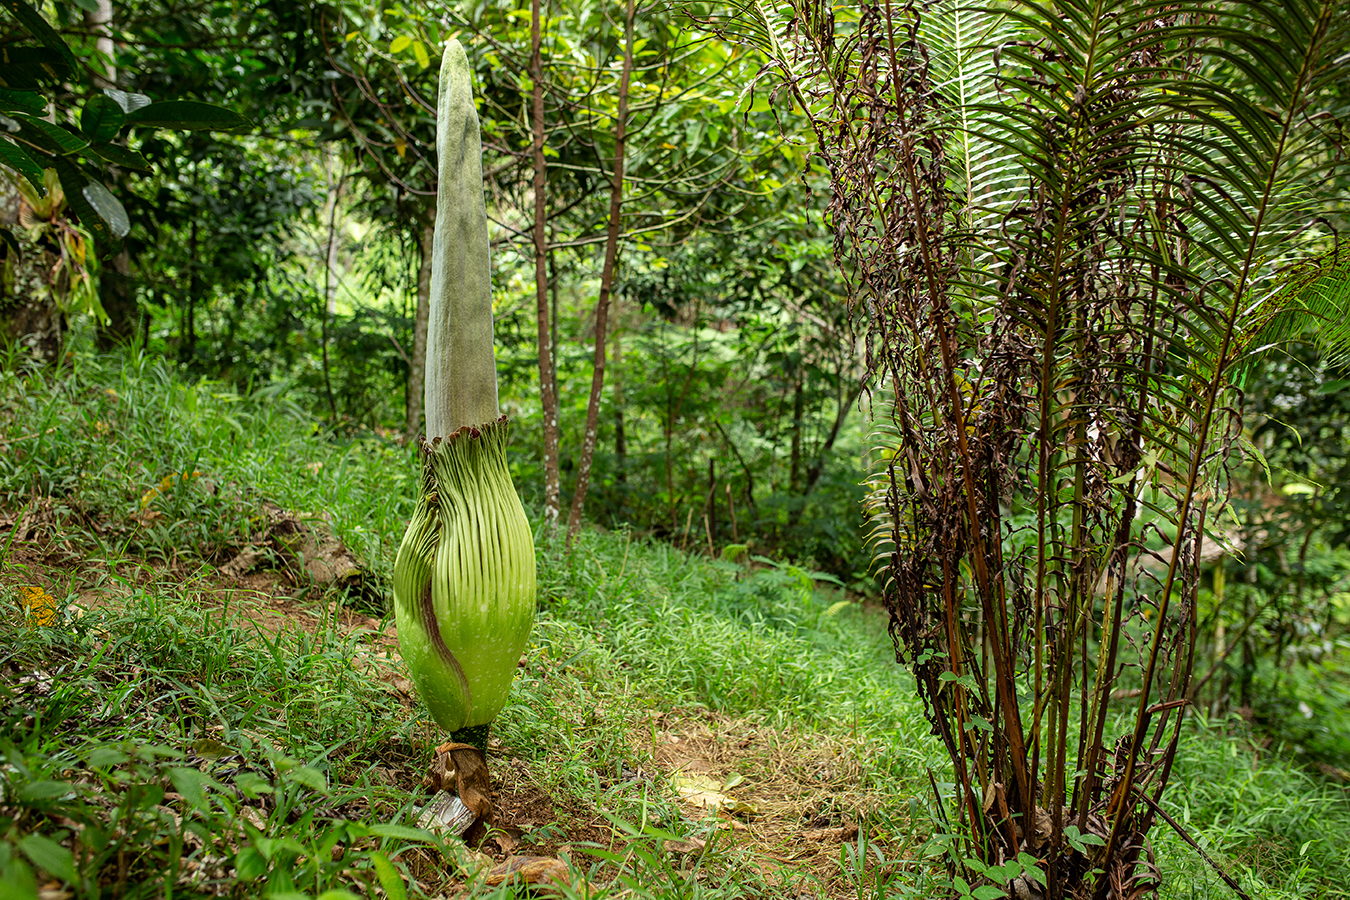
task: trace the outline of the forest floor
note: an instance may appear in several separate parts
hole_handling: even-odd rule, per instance
[[[560,858],[572,867],[572,886],[614,884],[601,865],[629,854],[659,850],[668,869],[643,876],[660,880],[721,881],[729,874],[738,892],[790,897],[855,897],[862,869],[886,881],[912,839],[865,833],[869,817],[887,799],[859,778],[880,746],[857,737],[766,723],[764,715],[732,715],[698,704],[653,705],[637,715],[611,715],[602,697],[596,703],[558,704],[540,711],[597,734],[578,743],[573,728],[566,748],[537,748],[521,753],[497,736],[488,745],[496,820],[467,867],[459,857],[425,871],[410,859],[402,865],[412,888],[429,896],[473,895],[495,865],[520,855]],[[303,666],[305,657],[337,650],[401,717],[411,739],[395,765],[371,766],[386,786],[407,796],[403,806],[372,804],[368,810],[395,824],[432,798],[423,776],[429,751],[442,737],[427,719],[398,653],[392,621],[353,608],[341,592],[315,585],[291,571],[266,569],[232,577],[198,561],[178,560],[157,565],[138,560],[94,560],[73,550],[68,530],[12,542],[0,583],[8,625],[33,621],[32,588],[50,598],[55,620],[27,631],[59,666],[29,669],[6,660],[19,707],[52,697],[56,680],[99,668],[109,633],[130,622],[167,630],[178,647],[203,639],[244,655],[230,665],[245,666],[250,646]],[[139,740],[185,750],[168,758],[188,765],[247,754],[202,755],[194,750],[204,739],[229,747],[231,730],[280,752],[299,738],[292,720],[282,735],[243,727],[217,700],[219,722],[195,729],[189,715],[174,722],[147,714],[142,735],[118,715],[108,740],[79,728],[78,739],[115,747]],[[205,861],[237,857],[249,840],[246,825],[236,840],[196,859],[189,851],[176,861],[178,893],[235,894],[241,885]],[[561,693],[588,696],[587,673],[541,644],[522,658],[520,678],[537,684],[565,679],[578,680]],[[152,660],[113,665],[96,677],[126,685],[140,682]],[[138,865],[132,860],[119,875],[89,873],[88,883],[121,890]],[[56,878],[38,892],[46,900],[80,895],[79,886]],[[617,772],[597,772],[594,740],[622,759]],[[559,784],[560,768],[589,769],[590,788]],[[237,675],[208,666],[196,676],[227,688]],[[38,730],[63,743],[67,733],[54,715]],[[91,657],[55,652],[51,644],[97,650]],[[37,810],[59,825],[86,818]],[[155,809],[173,814],[172,789]],[[841,869],[841,858],[857,867],[850,880]],[[720,877],[706,871],[720,861],[729,871]],[[48,628],[64,633],[54,641],[40,640]],[[13,526],[15,516],[0,514],[0,526]],[[635,814],[630,822],[613,814],[620,808]],[[258,702],[260,692],[243,694],[245,703]],[[166,662],[165,673],[181,674],[176,663]],[[265,801],[256,804],[256,817],[269,811]],[[564,756],[559,769],[546,762]]]
[[[622,533],[586,532],[571,551],[550,535],[538,534],[540,605],[534,632],[488,750],[498,820],[476,852],[416,826],[431,795],[423,780],[440,735],[409,683],[387,615],[388,568],[411,506],[416,469],[409,454],[385,442],[340,443],[316,437],[307,418],[155,373],[92,365],[62,381],[0,384],[0,631],[0,897],[161,897],[525,897],[525,888],[494,881],[493,870],[534,857],[562,862],[569,885],[560,895],[597,898],[864,898],[953,896],[933,795],[947,767],[904,670],[895,664],[884,616],[790,566],[713,560]],[[1185,733],[1167,809],[1253,898],[1350,897],[1350,794],[1253,737],[1242,720],[1195,717]],[[1164,898],[1221,897],[1229,891],[1194,850],[1160,827],[1152,837]]]

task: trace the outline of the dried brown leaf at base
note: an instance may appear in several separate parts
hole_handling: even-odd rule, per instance
[[[428,786],[436,791],[454,792],[478,819],[491,822],[493,809],[491,799],[489,772],[484,754],[473,745],[449,742],[437,747],[427,779]]]

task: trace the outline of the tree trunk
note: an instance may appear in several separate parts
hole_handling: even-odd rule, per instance
[[[8,263],[10,277],[0,280],[0,338],[7,342],[14,342],[31,356],[33,362],[45,365],[53,364],[61,353],[62,317],[51,290],[48,278],[56,257],[29,240],[26,229],[18,225],[20,198],[13,186],[3,185],[0,190],[0,223],[9,227],[22,251],[18,259]],[[13,249],[5,249],[5,253],[12,254]]]
[[[113,58],[115,47],[110,30],[112,19],[112,0],[95,0],[96,10],[85,12],[85,22],[91,31],[98,36],[96,40],[96,50],[103,58],[106,78],[101,78],[95,75],[95,83],[100,87],[115,87],[117,72]]]
[[[333,316],[337,312],[336,299],[340,278],[339,268],[340,252],[340,243],[338,239],[339,223],[339,208],[345,174],[335,176],[336,153],[330,143],[325,160],[325,167],[328,184],[326,203],[326,210],[329,223],[327,245],[325,257],[325,303],[328,316]]]
[[[800,492],[801,452],[804,409],[804,379],[799,372],[795,386],[793,404],[793,413],[790,455],[789,492],[795,495]]]
[[[717,519],[717,480],[715,460],[711,455],[708,460],[708,491],[705,514],[708,525],[708,534],[710,555],[714,555],[713,544],[718,530]]]
[[[622,371],[622,343],[619,329],[617,327],[613,340],[613,355],[612,400],[614,408],[614,447],[616,459],[615,474],[616,481],[621,485],[627,485],[627,444],[624,411],[625,407]]]
[[[182,362],[191,364],[195,357],[195,308],[200,288],[200,263],[198,255],[198,221],[194,218],[190,229],[189,278],[189,285],[185,317],[180,340],[180,358]]]
[[[619,90],[608,228],[599,294],[596,309],[593,375],[576,485],[568,522],[568,545],[572,543],[580,527],[598,432],[599,407],[603,385],[606,356],[605,342],[608,325],[608,310],[615,274],[622,207],[628,106],[634,51],[635,0],[628,0],[625,24],[625,46]]]
[[[110,350],[118,346],[130,346],[135,337],[138,320],[138,305],[132,285],[130,274],[130,259],[128,250],[124,249],[102,264],[99,274],[99,296],[107,321],[97,323],[97,344],[101,350]]]
[[[430,287],[435,210],[434,203],[430,208],[431,221],[424,225],[420,237],[421,257],[417,281],[417,297],[411,358],[409,362],[409,381],[406,407],[407,413],[404,437],[405,445],[414,441],[422,430],[423,398],[430,297]]]
[[[101,267],[99,278],[99,298],[108,321],[97,323],[97,342],[100,349],[109,350],[117,346],[129,346],[135,338],[138,316],[138,306],[130,277],[131,266],[129,252],[124,248]],[[97,36],[96,47],[104,62],[104,75],[94,75],[94,83],[100,88],[116,88],[117,72],[113,56],[116,47],[111,36],[112,6],[111,0],[96,0],[96,10],[85,12],[85,24]]]
[[[543,82],[541,48],[541,17],[540,0],[532,0],[531,40],[532,114],[534,215],[533,232],[535,267],[539,367],[544,438],[545,520],[548,527],[556,524],[560,516],[559,427],[559,403],[554,387],[554,368],[556,361],[550,336],[548,278],[548,253],[546,202],[546,167],[544,153]]]
[[[34,257],[50,263],[53,259],[50,255],[29,245],[22,261],[15,267],[12,285],[0,283],[0,336],[7,342],[13,341],[23,350],[27,351],[34,362],[49,366],[57,361],[61,350],[63,326],[62,315],[43,279],[44,271],[49,271],[50,265],[45,268]]]
[[[837,399],[838,405],[835,418],[830,431],[822,445],[818,448],[813,461],[807,468],[806,479],[801,492],[804,497],[811,494],[823,473],[826,460],[836,441],[842,426],[861,393],[863,383],[859,382],[846,401],[841,388]],[[840,377],[842,383],[843,376],[841,372]]]
[[[335,312],[335,302],[337,287],[337,275],[334,264],[337,254],[337,218],[343,181],[340,177],[334,187],[330,176],[329,206],[327,248],[325,255],[324,300],[320,311],[321,319],[321,357],[323,382],[332,420],[336,421],[337,417],[335,398],[332,390],[330,373],[329,338],[329,319]]]

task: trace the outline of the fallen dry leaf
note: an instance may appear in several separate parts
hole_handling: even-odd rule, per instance
[[[827,843],[842,843],[853,839],[858,834],[858,826],[851,824],[847,824],[841,827],[810,828],[802,832],[803,837],[809,840]]]
[[[519,828],[509,828],[502,829],[495,829],[491,834],[491,838],[498,846],[501,852],[509,856],[514,850],[518,844],[519,839],[523,833]]]
[[[562,885],[571,886],[566,866],[559,860],[551,857],[529,856],[520,856],[510,858],[490,870],[484,880],[487,885],[494,886],[515,880],[531,885]]]
[[[28,624],[32,626],[54,626],[57,622],[56,599],[39,586],[23,585],[18,588],[22,596],[22,606],[26,614]]]
[[[753,805],[722,792],[722,784],[707,776],[694,774],[686,775],[678,774],[671,777],[671,784],[684,802],[691,806],[715,813],[720,811],[736,815],[754,816],[759,813]]]
[[[706,842],[699,838],[695,837],[691,837],[683,840],[678,840],[668,839],[664,841],[664,848],[669,852],[679,854],[686,854],[701,851],[706,847]]]

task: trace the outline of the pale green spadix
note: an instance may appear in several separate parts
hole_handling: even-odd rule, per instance
[[[493,344],[489,248],[482,179],[479,125],[472,97],[468,62],[461,44],[452,40],[445,50],[440,73],[437,128],[438,188],[429,314],[425,395],[427,438],[422,445],[423,471],[420,495],[394,566],[395,612],[400,646],[413,680],[437,722],[453,733],[488,725],[502,709],[532,625],[535,602],[535,563],[532,533],[508,471],[505,453],[507,423],[499,414]]]

